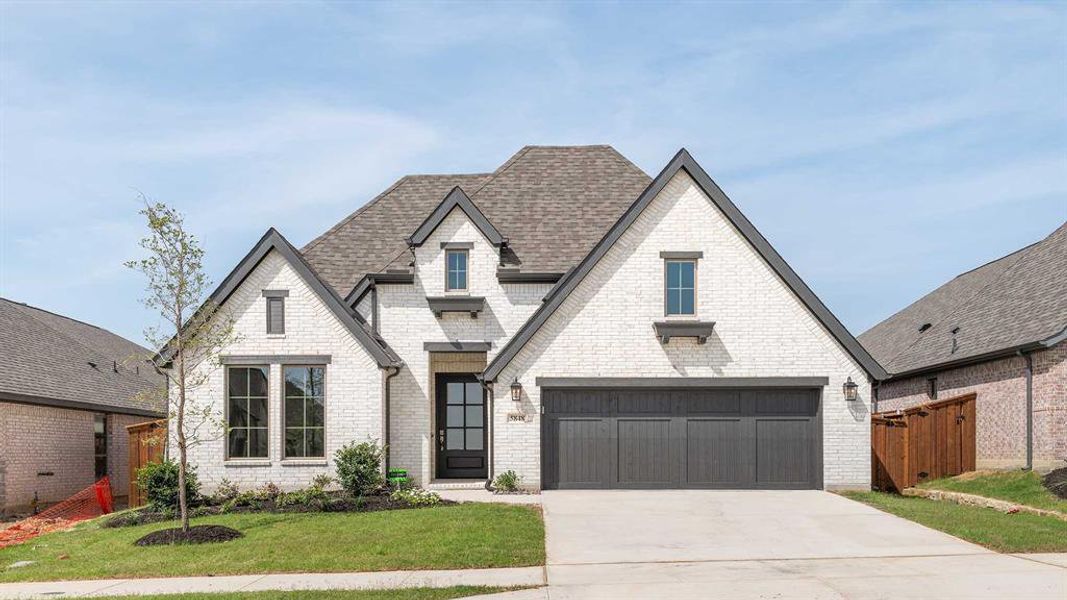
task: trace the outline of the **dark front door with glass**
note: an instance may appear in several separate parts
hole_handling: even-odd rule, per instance
[[[437,444],[436,477],[441,478],[487,478],[487,446],[486,407],[484,390],[473,374],[438,374],[436,380],[436,402]]]

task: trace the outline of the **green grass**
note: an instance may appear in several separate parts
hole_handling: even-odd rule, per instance
[[[1011,472],[986,472],[970,473],[955,477],[940,479],[922,484],[920,488],[967,493],[1016,503],[1042,509],[1053,510],[1067,513],[1067,500],[1056,497],[1043,486],[1039,475],[1031,471],[1013,471]]]
[[[914,497],[906,497],[874,491],[868,492],[841,492],[844,496],[890,513],[1000,552],[1022,553],[1027,552],[1067,552],[1067,521],[1025,513],[1007,514],[987,508],[959,505],[954,503]]]
[[[445,588],[412,588],[389,590],[370,590],[288,591],[243,592],[227,593],[204,593],[136,596],[116,596],[100,598],[103,600],[282,600],[442,600],[509,591],[523,588],[509,588],[474,586],[458,586]]]
[[[114,578],[302,572],[329,572],[529,566],[545,564],[544,527],[537,507],[473,503],[422,509],[366,513],[230,514],[193,519],[193,524],[217,524],[231,527],[245,533],[242,539],[216,544],[138,547],[133,542],[149,532],[174,526],[174,522],[122,528],[101,528],[95,520],[65,532],[52,533],[19,545],[0,550],[0,582]],[[21,560],[38,561],[33,565],[12,569],[4,567]]]

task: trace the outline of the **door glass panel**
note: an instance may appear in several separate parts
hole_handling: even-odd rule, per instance
[[[475,382],[475,383],[466,383],[466,404],[483,404],[483,391],[481,385]]]
[[[483,412],[483,406],[465,406],[466,414],[466,418],[465,423],[467,427],[481,427],[483,424],[482,420]]]
[[[463,396],[464,384],[457,382],[450,382],[446,384],[446,400],[448,404],[463,404]]]
[[[464,433],[464,429],[460,428],[448,428],[446,434],[446,450],[460,450],[464,449],[464,441],[463,437]]]
[[[466,431],[466,450],[482,450],[483,446],[483,429],[479,428],[468,428]]]
[[[464,425],[464,406],[447,406],[447,415],[446,426],[455,427],[459,427]]]

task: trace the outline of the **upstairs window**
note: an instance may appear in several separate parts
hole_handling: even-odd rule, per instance
[[[696,262],[692,260],[666,260],[666,288],[665,293],[666,315],[695,315],[695,272]]]
[[[264,366],[255,367],[228,367],[227,372],[227,438],[228,458],[268,458],[268,367]]]
[[[468,288],[468,250],[446,250],[446,291],[466,291]]]
[[[285,333],[285,299],[288,295],[288,290],[264,290],[263,295],[266,301],[266,334],[280,335]]]

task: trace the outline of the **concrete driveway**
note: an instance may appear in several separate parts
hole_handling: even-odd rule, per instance
[[[1063,555],[1022,557],[999,554],[827,492],[811,491],[612,491],[550,491],[542,494],[547,532],[549,598],[812,598],[1014,598],[1065,600],[1067,596],[1067,559]]]

